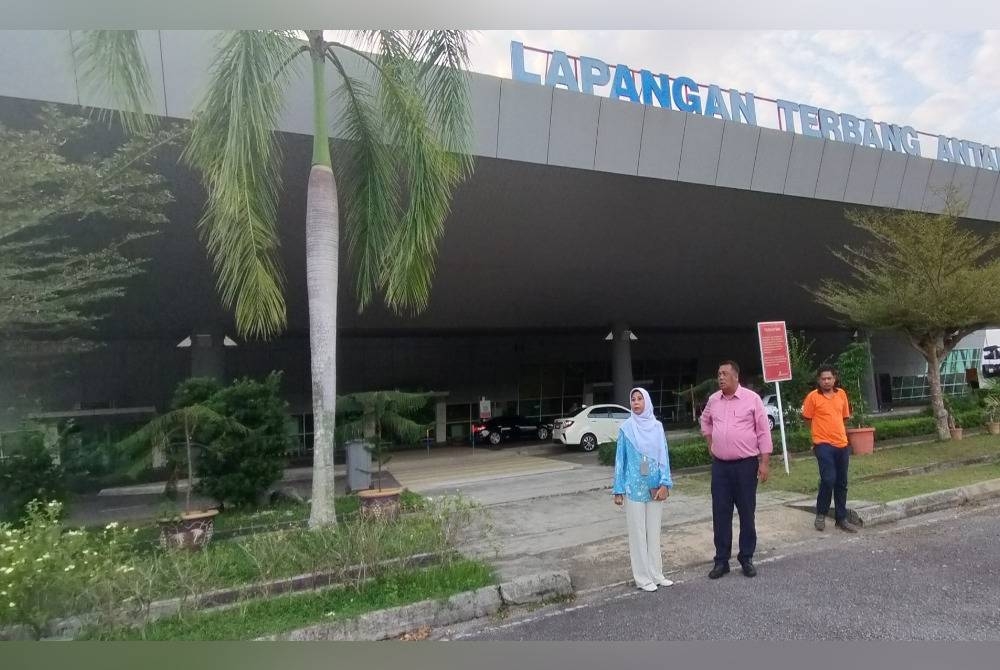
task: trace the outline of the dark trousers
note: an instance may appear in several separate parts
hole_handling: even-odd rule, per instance
[[[733,461],[713,460],[711,471],[711,490],[712,498],[714,539],[716,554],[714,559],[716,564],[729,564],[732,547],[732,529],[733,509],[735,505],[740,521],[739,546],[738,560],[742,563],[752,558],[756,547],[757,538],[754,519],[756,500],[757,476],[759,461],[757,456]]]
[[[840,521],[846,520],[847,514],[847,489],[849,458],[849,448],[836,448],[829,444],[822,443],[814,446],[814,452],[817,459],[820,477],[816,507],[817,515],[827,516],[829,510],[832,496],[834,502],[835,510],[835,520]]]

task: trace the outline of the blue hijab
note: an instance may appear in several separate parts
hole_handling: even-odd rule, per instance
[[[648,458],[657,462],[661,469],[667,467],[666,440],[663,426],[654,416],[651,399],[646,389],[636,387],[629,392],[629,400],[636,391],[641,393],[645,402],[644,409],[641,414],[636,414],[633,410],[630,417],[621,425],[621,430],[636,450]]]

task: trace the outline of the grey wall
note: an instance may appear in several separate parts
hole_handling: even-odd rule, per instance
[[[842,202],[935,212],[942,207],[938,189],[953,185],[970,202],[969,217],[1000,222],[1000,204],[996,172],[746,125],[482,75],[470,74],[474,120],[474,152],[479,156],[775,193]],[[0,95],[75,104],[103,106],[107,100],[80,87],[79,66],[72,57],[73,34],[68,31],[0,31]],[[152,74],[154,97],[150,112],[189,119],[206,82],[217,32],[209,31],[141,31],[142,45]],[[279,129],[295,133],[310,133],[310,106],[296,101],[308,100],[312,90],[306,67],[299,70],[290,84],[289,104],[282,115]],[[365,70],[356,59],[346,59],[351,73],[365,77]],[[330,119],[338,118],[337,103],[330,101]]]

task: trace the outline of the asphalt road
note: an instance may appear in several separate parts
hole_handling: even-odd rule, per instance
[[[1000,505],[937,513],[851,536],[829,530],[759,565],[759,576],[748,580],[737,569],[717,581],[707,580],[708,565],[671,576],[677,583],[650,595],[622,586],[580,597],[574,602],[531,612],[503,621],[477,625],[442,636],[447,639],[510,640],[703,640],[707,639],[830,640],[1000,640]]]

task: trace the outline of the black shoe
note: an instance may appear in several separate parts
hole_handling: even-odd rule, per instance
[[[755,567],[752,562],[753,561],[749,559],[741,563],[742,571],[745,577],[751,578],[757,576],[757,571]]]
[[[708,577],[711,579],[717,579],[721,577],[730,571],[729,564],[715,564],[711,571],[709,572]]]
[[[814,522],[814,526],[817,531],[824,531],[825,527],[825,516],[817,514]]]
[[[858,531],[857,527],[849,523],[846,520],[836,521],[835,526],[841,530],[848,533],[857,533]]]

